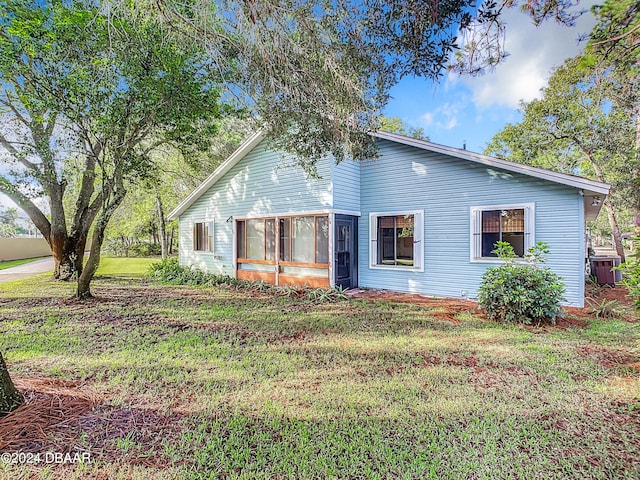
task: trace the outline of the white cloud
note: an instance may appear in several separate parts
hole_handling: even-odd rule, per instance
[[[540,91],[546,84],[552,69],[562,64],[564,60],[578,54],[584,46],[578,43],[579,36],[590,31],[595,22],[590,12],[585,13],[577,22],[576,27],[570,28],[559,25],[553,21],[548,21],[537,27],[533,25],[529,17],[521,13],[516,7],[507,11],[504,17],[507,25],[505,50],[511,55],[494,71],[478,77],[453,77],[448,79],[453,83],[460,82],[472,91],[472,98],[476,108],[483,109],[495,106],[517,107],[520,100],[529,101],[540,96]],[[580,7],[588,10],[597,0],[588,0],[580,2]]]
[[[424,128],[428,128],[431,130],[451,130],[459,124],[459,114],[462,104],[446,102],[434,110],[425,113],[421,115],[417,123]]]

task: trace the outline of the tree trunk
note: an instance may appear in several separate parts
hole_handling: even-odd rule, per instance
[[[90,289],[90,285],[94,275],[98,268],[100,263],[101,248],[104,241],[105,231],[109,221],[115,211],[122,202],[126,192],[122,187],[115,192],[114,196],[109,205],[104,207],[95,224],[89,256],[82,272],[78,278],[76,296],[81,299],[88,298],[92,296]]]
[[[625,256],[621,232],[618,225],[614,210],[609,201],[605,199],[604,205],[612,231],[613,241],[616,252],[621,258],[621,262],[625,262]]]
[[[634,180],[635,180],[633,204],[634,208],[633,207],[634,220],[635,234],[640,236],[640,104],[636,108],[636,136],[635,140],[636,156],[636,160],[635,167],[633,171]]]
[[[100,263],[100,246],[96,246],[98,240],[94,238],[88,259],[82,274],[78,277],[77,286],[76,297],[81,299],[90,298],[92,295],[90,289],[90,285],[94,275],[98,268]]]
[[[54,278],[58,280],[68,281],[79,276],[82,271],[84,250],[86,243],[86,234],[81,240],[61,233],[56,234],[52,233],[48,239],[54,261]]]
[[[622,241],[622,237],[615,214],[615,212],[608,197],[603,204],[607,213],[609,223],[612,230],[613,241],[616,252],[621,257],[621,262],[625,262],[625,255]],[[596,173],[597,180],[603,183],[607,183],[602,169],[598,163],[594,161],[591,155],[587,155]]]
[[[171,232],[170,235],[168,245],[169,250],[169,254],[173,254],[173,250],[175,231],[176,231],[175,227],[172,227],[170,231]]]
[[[23,400],[21,396],[15,387],[10,377],[2,355],[0,352],[0,416],[1,416],[11,411],[21,404]]]
[[[156,201],[157,213],[159,221],[159,235],[161,247],[161,255],[162,259],[166,259],[168,256],[167,235],[166,228],[166,222],[162,202],[159,194],[156,194]]]

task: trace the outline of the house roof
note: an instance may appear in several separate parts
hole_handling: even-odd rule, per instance
[[[579,189],[582,193],[586,220],[595,220],[601,208],[604,198],[610,191],[610,185],[574,175],[561,173],[550,170],[509,161],[456,148],[441,145],[396,134],[378,131],[372,135],[377,138],[387,140],[433,152],[440,153],[492,167],[550,181]]]
[[[177,218],[194,203],[212,186],[261,142],[266,136],[264,130],[259,130],[245,140],[233,154],[226,160],[198,187],[177,206],[174,210],[169,213],[168,218],[172,220]]]
[[[372,135],[378,138],[384,139],[434,152],[440,153],[513,172],[519,173],[586,190],[607,195],[611,186],[607,184],[595,181],[579,176],[561,173],[537,167],[526,165],[468,151],[469,150],[450,147],[386,132],[377,132]]]
[[[606,196],[609,192],[611,185],[587,179],[583,177],[556,172],[546,169],[526,165],[472,152],[467,150],[450,147],[391,133],[379,131],[372,134],[376,138],[390,141],[446,155],[500,169],[546,180],[579,189],[583,192],[587,220],[595,219],[599,211],[603,200],[599,195]],[[209,177],[169,214],[170,219],[177,218],[262,141],[266,135],[265,130],[260,130],[244,141],[236,151],[213,172]]]

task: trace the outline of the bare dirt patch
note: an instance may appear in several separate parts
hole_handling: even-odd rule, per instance
[[[363,298],[374,301],[401,303],[423,306],[432,310],[431,315],[439,319],[450,321],[454,323],[459,323],[458,316],[465,313],[471,314],[480,319],[486,320],[486,317],[476,301],[469,300],[434,297],[374,289],[355,289],[347,293],[354,298]],[[640,320],[633,312],[632,300],[629,296],[627,288],[620,286],[613,287],[603,287],[589,290],[585,299],[586,306],[582,308],[574,307],[564,307],[564,316],[557,319],[555,327],[562,329],[570,327],[585,328],[588,324],[586,320],[595,318],[594,310],[588,305],[599,305],[604,301],[608,302],[615,301],[628,312],[620,317],[620,319],[633,322]]]
[[[181,431],[181,425],[184,415],[175,413],[166,415],[150,409],[134,408],[123,408],[108,406],[100,406],[88,414],[80,416],[79,423],[86,433],[85,440],[94,450],[99,452],[99,457],[109,462],[125,458],[129,464],[151,466],[160,468],[168,464],[167,459],[163,452],[163,444],[174,444],[178,442]]]
[[[626,312],[616,317],[630,322],[635,322],[639,320],[638,316],[634,311],[634,307],[627,288],[620,286],[612,287],[608,286],[596,287],[587,287],[585,299],[585,308],[566,307],[565,310],[569,316],[579,320],[590,319],[595,317],[594,309],[601,305],[616,302],[620,309]]]
[[[625,351],[593,346],[586,345],[576,348],[577,354],[583,357],[595,358],[601,365],[607,368],[612,368],[625,367],[637,370],[637,367],[640,363],[636,357],[630,353]]]
[[[422,306],[434,311],[428,312],[433,316],[439,319],[446,320],[456,323],[459,323],[458,315],[468,313],[481,318],[486,319],[486,318],[475,301],[460,299],[453,299],[437,297],[429,297],[424,295],[403,293],[384,290],[371,289],[365,290],[356,288],[353,292],[349,292],[349,296],[356,298],[362,298],[377,301],[410,304]]]

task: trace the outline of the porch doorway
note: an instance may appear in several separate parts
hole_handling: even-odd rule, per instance
[[[334,239],[334,283],[335,287],[350,288],[356,287],[358,283],[357,274],[357,235],[358,217],[352,216],[335,214]]]

